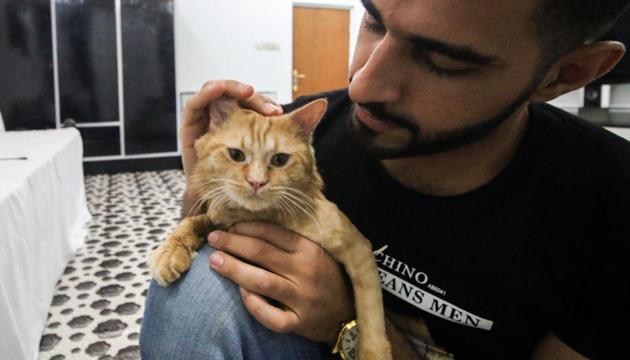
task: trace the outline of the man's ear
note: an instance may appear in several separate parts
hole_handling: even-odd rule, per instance
[[[324,115],[328,107],[328,103],[326,99],[319,99],[314,101],[313,101],[290,113],[289,116],[294,123],[298,125],[302,133],[309,136],[312,134]]]
[[[222,97],[214,101],[209,104],[210,128],[211,131],[219,127],[228,120],[231,115],[236,111],[239,110],[239,106],[237,100],[227,97]]]
[[[529,100],[536,102],[547,102],[567,93],[581,88],[610,72],[623,57],[625,53],[625,47],[622,43],[613,41],[606,41],[582,45],[563,56],[552,65],[548,71],[543,81]]]

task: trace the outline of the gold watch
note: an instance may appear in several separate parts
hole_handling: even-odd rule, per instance
[[[338,353],[343,360],[356,360],[358,357],[358,351],[359,331],[356,319],[343,324],[338,336],[337,341],[332,351],[332,354],[336,354]]]

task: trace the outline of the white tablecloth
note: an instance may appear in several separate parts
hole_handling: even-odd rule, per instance
[[[86,204],[82,165],[82,142],[79,132],[74,129],[34,131],[0,133],[0,359],[37,359],[40,336],[44,328],[56,283],[73,254],[84,242],[84,226],[90,217]],[[5,160],[8,158],[19,158],[15,160]]]

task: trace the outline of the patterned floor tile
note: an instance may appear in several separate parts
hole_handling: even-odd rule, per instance
[[[139,359],[138,339],[144,304],[144,299],[150,280],[147,263],[148,255],[178,223],[184,183],[182,171],[168,171],[89,176],[85,180],[88,205],[93,218],[89,225],[85,244],[68,264],[63,275],[57,284],[48,319],[40,344],[39,359],[61,360],[66,359]]]

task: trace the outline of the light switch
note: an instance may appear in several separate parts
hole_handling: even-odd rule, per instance
[[[280,44],[277,42],[256,42],[255,45],[256,50],[265,51],[279,51],[280,49]]]

